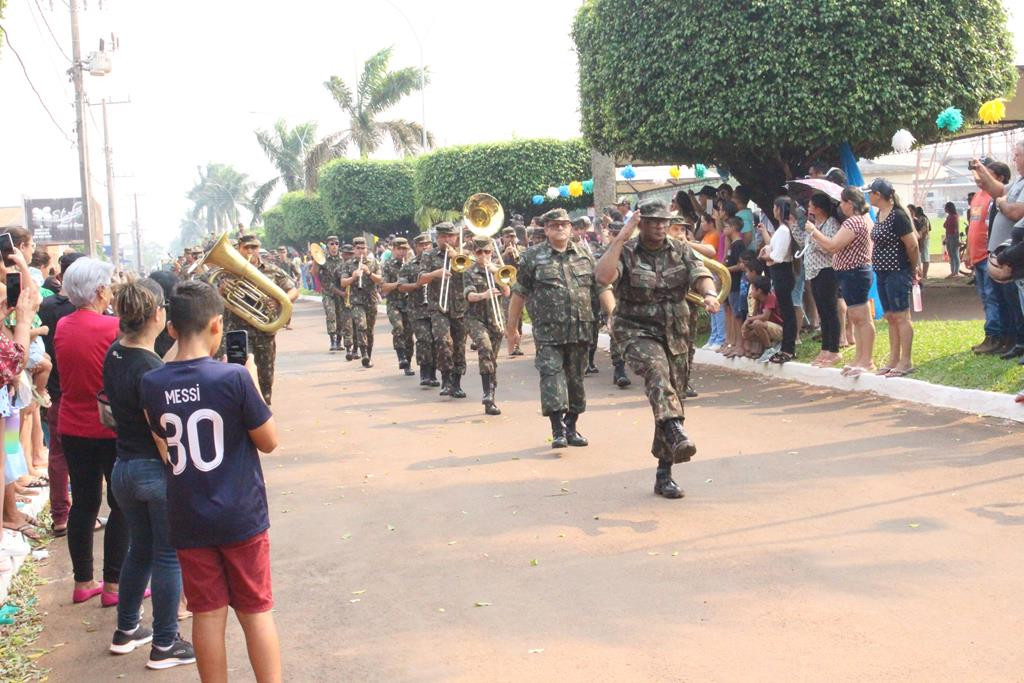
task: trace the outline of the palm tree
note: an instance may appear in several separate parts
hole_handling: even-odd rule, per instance
[[[315,144],[317,124],[313,122],[307,122],[290,129],[283,118],[274,123],[274,131],[255,130],[255,134],[258,142],[266,155],[278,170],[280,174],[256,188],[253,192],[249,206],[253,215],[252,220],[254,224],[258,221],[268,198],[280,182],[284,183],[287,192],[302,190],[305,176],[304,165],[308,155]]]
[[[195,219],[205,218],[206,229],[207,233],[223,232],[231,229],[238,223],[238,207],[247,207],[248,193],[252,186],[246,175],[225,164],[208,163],[204,173],[203,167],[197,167],[199,180],[186,197],[195,203],[190,216]]]
[[[308,154],[306,166],[306,190],[316,190],[318,169],[328,160],[345,155],[350,145],[355,145],[361,158],[366,158],[379,148],[386,135],[390,138],[396,150],[406,155],[411,155],[422,149],[423,128],[419,123],[400,119],[381,121],[377,117],[395,105],[404,97],[421,87],[421,74],[418,68],[409,67],[395,71],[387,71],[393,48],[389,47],[381,50],[365,62],[363,72],[354,93],[339,77],[333,75],[324,84],[343,112],[349,116],[349,128],[324,137]],[[427,132],[428,147],[433,144],[433,136]],[[422,77],[426,84],[426,73]]]

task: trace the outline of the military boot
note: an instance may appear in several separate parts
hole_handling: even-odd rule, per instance
[[[585,375],[599,374],[599,370],[594,363],[595,349],[592,348],[589,352],[588,361],[588,366],[585,371]]]
[[[627,375],[624,361],[620,361],[614,362],[613,383],[620,388],[624,388],[630,385],[631,381]]]
[[[420,365],[420,380],[419,385],[422,387],[431,387],[431,370],[430,366],[424,365]]]
[[[441,389],[439,393],[440,396],[451,396],[451,372],[441,371]]]
[[[672,461],[659,459],[654,489],[654,493],[670,499],[676,499],[684,497],[684,492],[673,479],[671,473]]]
[[[588,446],[588,440],[582,434],[577,431],[577,422],[579,417],[579,413],[567,412],[564,419],[566,440],[568,445],[576,447],[581,447]]]
[[[333,334],[329,334],[330,344],[329,351],[334,352],[338,350],[338,345],[337,336]]]
[[[694,398],[698,397],[698,392],[687,382],[685,393],[686,398]]]
[[[494,375],[488,374],[481,374],[481,380],[483,391],[483,397],[482,402],[485,408],[485,413],[489,415],[500,415],[502,411],[495,405],[495,394],[496,384]]]
[[[408,352],[404,352],[405,358],[405,367],[401,369],[403,369],[405,376],[413,376],[416,374],[412,367],[412,357],[408,355]]]
[[[354,360],[356,356],[353,352],[353,346],[346,346],[345,348],[346,352],[345,357],[346,361],[350,361]]]
[[[565,432],[565,426],[563,422],[564,417],[564,413],[559,411],[549,415],[552,431],[552,439],[551,446],[553,449],[560,448],[566,448],[568,444]]]
[[[461,374],[457,371],[451,371],[449,382],[451,388],[450,395],[453,398],[465,398],[466,394],[461,385]]]
[[[429,370],[429,386],[434,387],[440,386],[440,383],[437,379],[435,366],[432,365],[428,366]]]
[[[399,369],[408,370],[410,366],[410,361],[406,356],[404,350],[397,350],[396,353],[399,362],[398,365]]]
[[[683,429],[683,421],[679,418],[672,418],[661,423],[660,428],[672,454],[672,459],[674,463],[688,462],[696,452],[696,446],[688,437]]]

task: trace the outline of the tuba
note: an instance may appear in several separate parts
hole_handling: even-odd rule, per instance
[[[292,304],[285,292],[234,249],[228,242],[228,233],[224,233],[195,266],[209,265],[212,269],[205,279],[220,292],[226,308],[259,331],[272,334],[282,327],[291,318]]]
[[[728,297],[731,286],[731,274],[726,266],[714,259],[710,259],[706,257],[694,250],[693,254],[697,257],[719,282],[718,299],[720,303],[724,302]],[[689,291],[686,295],[687,301],[699,305],[703,305],[703,298],[694,291]]]

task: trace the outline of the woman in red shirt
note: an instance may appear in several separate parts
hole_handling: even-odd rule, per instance
[[[73,566],[75,585],[72,602],[82,602],[105,592],[116,595],[121,566],[127,547],[128,535],[122,512],[110,490],[110,479],[116,456],[116,433],[100,424],[96,395],[103,387],[102,368],[107,350],[118,335],[118,318],[104,315],[112,299],[111,281],[113,265],[90,258],[80,258],[64,273],[63,289],[77,311],[58,320],[54,342],[61,390],[59,426],[70,478],[72,501],[68,522],[68,546]],[[107,484],[107,497],[110,513],[104,532],[103,583],[96,583],[93,575],[93,524],[100,509],[104,479]],[[113,604],[113,599],[104,601]]]

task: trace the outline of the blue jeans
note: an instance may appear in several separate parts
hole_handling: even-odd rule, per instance
[[[996,290],[996,285],[988,275],[988,262],[987,258],[980,261],[974,265],[975,284],[977,293],[983,305],[985,321],[984,328],[985,336],[995,338],[1003,337],[1000,308],[1000,299]]]
[[[955,275],[959,274],[960,261],[959,260],[959,239],[958,235],[954,236],[946,235],[945,244],[949,258],[951,274]]]
[[[725,312],[723,307],[717,313],[710,315],[711,331],[709,341],[712,344],[720,345],[724,344],[726,340],[725,317]]]
[[[162,461],[149,459],[124,460],[118,459],[114,466],[111,483],[114,494],[126,519],[130,535],[129,549],[122,565],[120,576],[117,627],[123,631],[132,631],[140,622],[140,608],[147,583],[152,579],[152,595],[154,644],[164,647],[170,646],[178,633],[178,609],[181,590],[181,574],[176,552],[169,544],[165,469]]]
[[[996,289],[1000,298],[1000,307],[1001,325],[1003,336],[1011,338],[1019,346],[1024,346],[1024,316],[1022,312],[1019,291],[1015,282],[1011,281],[1007,283],[994,283]]]

